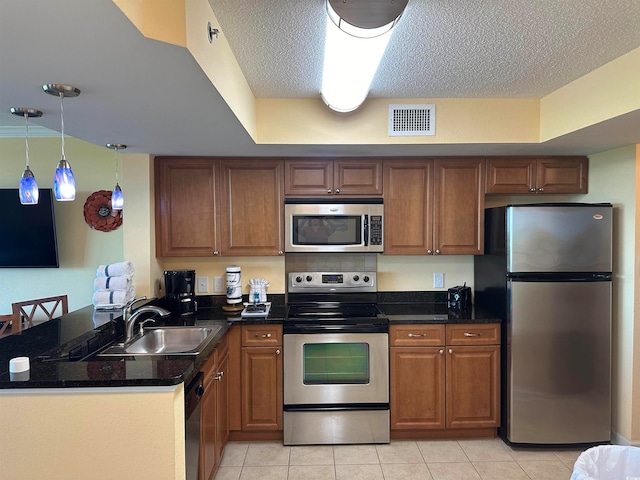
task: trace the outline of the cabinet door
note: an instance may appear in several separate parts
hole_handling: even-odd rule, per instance
[[[200,457],[200,467],[201,471],[200,478],[208,480],[213,478],[217,464],[216,459],[216,453],[219,447],[216,443],[216,420],[217,400],[216,383],[215,379],[217,368],[217,364],[212,364],[210,368],[205,371],[205,379],[204,383],[205,391],[201,399],[201,434]]]
[[[536,189],[536,158],[487,158],[486,163],[486,181],[485,194],[522,194],[535,193]]]
[[[499,426],[499,411],[500,407],[499,390],[499,346],[447,346],[446,371],[446,424],[447,428],[474,428],[495,427]]]
[[[334,183],[333,160],[327,159],[315,159],[311,160],[299,159],[285,160],[285,195],[318,196],[325,196],[333,194]]]
[[[434,161],[434,201],[433,254],[476,255],[484,252],[484,178],[485,170],[484,159],[439,159]]]
[[[382,161],[378,159],[354,158],[334,160],[334,178],[333,182],[334,194],[345,195],[381,196],[383,186],[382,165]]]
[[[217,371],[217,375],[215,379],[215,390],[216,396],[215,415],[216,419],[215,426],[215,449],[216,469],[220,462],[224,448],[228,440],[229,434],[229,377],[228,373],[229,363],[229,358],[228,353],[220,361]]]
[[[413,255],[423,255],[428,253],[432,245],[432,221],[433,201],[432,188],[433,160],[385,160],[383,168],[384,184],[384,223],[384,254]]]
[[[242,430],[282,430],[283,395],[282,390],[282,363],[281,346],[277,347],[242,347]]]
[[[221,174],[221,251],[223,255],[283,255],[283,210],[284,200],[282,178],[284,161],[277,159],[225,159],[220,162]]]
[[[159,157],[155,159],[156,257],[177,256],[212,256],[218,254],[217,211],[216,193],[218,178],[218,171],[214,160],[202,158],[193,158]]]
[[[445,362],[444,347],[390,347],[390,417],[391,430],[445,428]]]
[[[537,192],[548,194],[583,194],[587,193],[588,175],[588,159],[585,157],[559,157],[555,158],[539,158],[537,165]]]

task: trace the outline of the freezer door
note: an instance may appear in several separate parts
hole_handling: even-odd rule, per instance
[[[511,206],[506,209],[507,221],[507,272],[612,272],[612,206],[590,205],[568,206],[553,205],[545,206]]]
[[[508,336],[506,344],[508,385],[506,393],[507,425],[508,438],[512,443],[559,444],[605,442],[610,440],[611,424],[611,282],[528,282],[514,281],[509,283],[511,306],[510,317],[507,322]]]

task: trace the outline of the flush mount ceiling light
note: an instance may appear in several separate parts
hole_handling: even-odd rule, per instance
[[[25,120],[25,150],[26,166],[20,181],[19,192],[19,196],[21,204],[28,205],[38,204],[39,198],[39,189],[35,177],[30,169],[29,160],[29,146],[28,142],[29,132],[29,118],[40,117],[44,114],[40,111],[35,109],[19,107],[10,109],[11,113],[18,116],[23,116]]]
[[[114,150],[115,162],[116,184],[112,192],[111,199],[111,208],[114,210],[123,210],[124,200],[123,193],[119,185],[118,178],[118,150],[122,150],[127,148],[127,145],[121,144],[117,144],[107,143],[106,147]]]
[[[54,178],[53,187],[56,200],[61,201],[70,201],[75,199],[75,192],[76,192],[74,176],[69,163],[65,158],[64,143],[64,123],[63,98],[67,97],[71,98],[76,97],[80,94],[80,90],[75,87],[59,84],[45,84],[42,87],[45,92],[51,95],[59,96],[60,100],[61,118],[61,158],[55,171]]]
[[[393,32],[393,28],[398,22],[409,0],[326,0],[327,13],[331,21],[327,21],[323,76],[321,94],[323,101],[332,109],[339,112],[350,112],[359,107],[365,99],[378,66]]]

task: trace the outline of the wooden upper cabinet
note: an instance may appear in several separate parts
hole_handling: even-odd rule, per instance
[[[283,255],[284,229],[284,214],[283,210],[284,200],[282,179],[284,163],[281,159],[226,159],[220,161],[221,227],[221,250],[223,255]]]
[[[385,214],[384,253],[408,255],[423,254],[447,254],[468,255],[483,253],[484,197],[484,159],[466,158],[461,159],[413,160],[390,160],[384,162]]]
[[[433,252],[438,254],[476,255],[484,252],[484,183],[485,168],[484,159],[465,158],[463,159],[436,159],[434,163],[434,229]]]
[[[486,186],[485,193],[490,194],[583,194],[587,193],[588,177],[588,158],[578,156],[570,157],[517,157],[513,158],[503,157],[487,158],[486,169]]]
[[[343,159],[290,159],[285,161],[285,196],[305,196],[309,197],[318,196],[324,197],[333,195],[350,196],[382,196],[382,160],[369,158],[345,158]]]
[[[164,157],[155,159],[155,191],[156,239],[156,257],[173,256],[211,256],[217,254],[219,246],[219,233],[217,229],[217,205],[216,194],[218,178],[217,164],[214,160],[205,158],[191,158]]]

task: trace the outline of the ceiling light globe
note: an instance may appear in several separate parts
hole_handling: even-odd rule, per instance
[[[61,159],[55,171],[53,184],[54,194],[57,201],[71,201],[75,200],[76,189],[74,175],[69,164],[66,160]]]
[[[24,172],[21,178],[19,188],[19,196],[21,204],[26,205],[31,205],[38,204],[39,198],[39,191],[36,179],[29,167],[27,167]]]
[[[111,206],[113,210],[122,210],[124,203],[124,198],[123,193],[119,184],[116,184],[112,192],[111,201]]]

